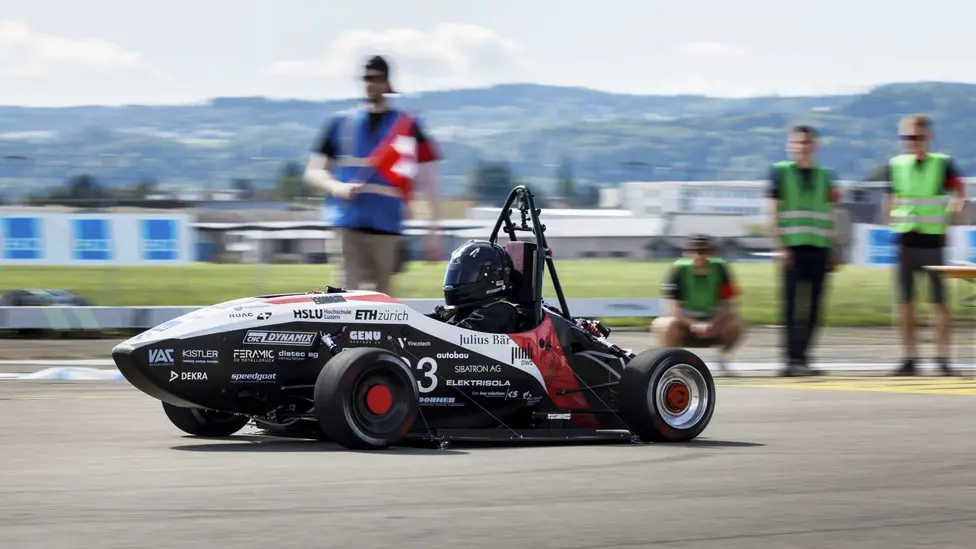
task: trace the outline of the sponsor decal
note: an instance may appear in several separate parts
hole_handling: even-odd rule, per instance
[[[266,320],[270,318],[271,318],[272,314],[271,312],[263,312],[258,314],[256,318],[259,320]]]
[[[200,364],[207,363],[214,364],[218,362],[218,351],[213,349],[207,350],[197,349],[199,350],[182,350],[182,363]]]
[[[399,310],[385,310],[381,311],[373,309],[361,309],[355,311],[355,320],[391,321],[405,321],[409,319],[409,314],[407,311]]]
[[[445,381],[447,386],[460,387],[506,387],[511,385],[510,380],[490,380],[468,379],[459,380],[453,379],[449,379]]]
[[[149,349],[149,360],[150,364],[168,364],[170,365],[174,363],[173,353],[174,349]]]
[[[314,359],[319,357],[319,353],[315,352],[295,351],[289,350],[282,350],[277,353],[278,359],[285,360],[299,360]]]
[[[178,374],[171,370],[169,382],[172,382],[176,380],[185,381],[207,381],[208,377],[206,372],[181,372]]]
[[[274,362],[274,352],[269,349],[244,349],[242,350],[233,350],[234,362]]]
[[[338,320],[342,317],[334,311],[327,309],[301,309],[299,310],[293,310],[294,318],[299,319],[330,320]]]
[[[460,345],[490,345],[491,341],[489,337],[480,335],[465,335],[461,334],[459,341]]]
[[[312,346],[315,341],[317,334],[313,332],[270,331],[263,330],[249,330],[245,335],[243,343],[251,345],[271,345],[284,346],[307,347]]]
[[[470,393],[472,397],[473,396],[485,398],[506,398],[508,393],[505,391],[474,391]]]
[[[511,360],[514,364],[518,360],[527,360],[531,361],[532,357],[530,353],[520,347],[513,347],[511,352],[512,356]]]
[[[432,397],[422,396],[420,399],[420,406],[463,406],[463,403],[457,403],[455,397]]]
[[[549,413],[546,417],[547,420],[571,420],[571,413]]]
[[[235,313],[231,313],[227,316],[232,319],[251,318],[255,316],[253,312],[239,312]],[[241,307],[237,307],[238,310]]]
[[[353,341],[368,342],[377,342],[382,339],[382,335],[380,331],[367,331],[355,330],[349,332],[349,339]]]
[[[235,373],[231,375],[231,382],[243,382],[266,383],[274,383],[276,380],[276,373]]]
[[[151,329],[141,333],[129,339],[126,343],[132,343],[148,338],[151,334]]]
[[[462,374],[487,373],[501,373],[501,365],[455,365],[455,373]],[[439,354],[437,358],[440,358]]]
[[[430,347],[432,342],[426,341],[415,341],[407,339],[408,338],[398,337],[397,339],[398,343],[401,348],[412,347]]]
[[[311,298],[312,302],[319,305],[326,304],[334,303],[345,302],[344,296],[338,295],[322,295],[313,295]]]
[[[511,342],[510,338],[506,335],[497,334],[493,334],[492,338],[493,344],[498,345],[505,345]]]
[[[165,331],[175,326],[179,325],[182,321],[176,319],[169,321],[159,325],[152,329],[151,331],[155,331],[160,332]]]
[[[542,396],[534,396],[530,391],[526,391],[522,394],[522,398],[525,402],[527,406],[532,406],[538,404],[542,400]]]
[[[469,355],[465,353],[451,352],[447,353],[441,353],[436,355],[436,359],[465,359],[469,358]]]

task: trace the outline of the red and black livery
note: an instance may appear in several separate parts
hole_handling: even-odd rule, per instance
[[[443,445],[453,440],[492,441],[534,441],[601,440],[680,442],[696,438],[710,422],[715,406],[715,386],[709,369],[699,357],[684,349],[647,350],[637,355],[608,341],[609,329],[597,321],[573,317],[568,310],[531,190],[521,185],[511,192],[489,238],[495,244],[502,229],[509,238],[503,245],[513,262],[514,296],[521,324],[515,333],[495,334],[471,331],[414,310],[385,294],[328,287],[326,291],[245,298],[209,307],[162,324],[115,347],[113,357],[124,377],[138,389],[162,401],[167,416],[180,429],[196,436],[230,436],[251,422],[273,434],[331,440],[349,448],[378,449],[419,439]],[[548,270],[559,307],[545,303],[542,293],[544,271]],[[518,232],[530,237],[519,241]]]

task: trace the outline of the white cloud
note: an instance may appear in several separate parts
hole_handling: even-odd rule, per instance
[[[676,45],[673,49],[678,52],[687,55],[697,57],[721,59],[738,58],[744,57],[748,54],[745,49],[732,44],[710,41],[692,41]]]
[[[92,38],[72,39],[41,33],[20,22],[5,20],[0,20],[0,75],[32,77],[71,72],[107,73],[140,72],[162,77],[161,72],[153,68],[140,53],[122,48],[104,40]]]
[[[405,92],[442,85],[474,86],[494,81],[517,78],[531,67],[519,43],[480,26],[471,24],[441,23],[429,31],[405,28],[398,28],[379,31],[349,31],[340,35],[322,58],[315,60],[295,60],[276,63],[269,68],[272,73],[281,76],[349,80],[359,75],[362,64],[370,55],[381,54],[390,61],[394,86]]]

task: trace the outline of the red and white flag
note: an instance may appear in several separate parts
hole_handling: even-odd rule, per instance
[[[414,132],[415,120],[406,113],[400,113],[391,130],[380,145],[375,148],[368,158],[368,165],[385,179],[401,190],[405,199],[409,201],[412,197],[413,182],[417,174],[418,168],[418,145]]]

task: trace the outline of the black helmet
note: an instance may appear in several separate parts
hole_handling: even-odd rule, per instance
[[[506,295],[512,288],[511,275],[513,268],[512,259],[502,247],[483,240],[470,240],[453,251],[445,273],[443,288],[446,305],[452,307],[472,305],[485,300]]]

